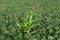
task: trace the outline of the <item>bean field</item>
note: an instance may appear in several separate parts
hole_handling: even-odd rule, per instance
[[[0,40],[60,40],[60,0],[0,0]]]

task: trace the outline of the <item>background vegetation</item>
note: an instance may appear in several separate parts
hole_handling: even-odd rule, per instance
[[[0,40],[60,40],[60,0],[0,0]],[[28,15],[31,14],[32,11],[34,15],[33,14],[32,20],[36,20],[31,24],[34,25],[35,23],[35,26],[30,29],[29,33],[26,33],[28,30],[26,32],[23,30],[21,29],[23,28],[20,28],[21,23],[26,23],[24,21],[25,19],[23,18],[26,18],[27,13]],[[36,25],[37,24],[39,25]]]

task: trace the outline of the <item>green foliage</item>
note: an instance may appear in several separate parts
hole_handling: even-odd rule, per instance
[[[27,14],[26,17],[22,18],[22,23],[19,24],[19,22],[17,18],[16,21],[17,21],[16,24],[18,27],[19,28],[21,28],[23,32],[25,32],[29,33],[29,32],[33,26],[32,24],[33,22],[33,18],[32,20],[33,16],[33,13],[29,13],[31,14]]]
[[[60,0],[0,0],[0,40],[60,40]],[[32,15],[30,11],[34,12],[32,13]]]

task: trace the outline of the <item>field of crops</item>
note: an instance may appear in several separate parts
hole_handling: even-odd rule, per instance
[[[60,0],[0,0],[0,40],[60,40]]]

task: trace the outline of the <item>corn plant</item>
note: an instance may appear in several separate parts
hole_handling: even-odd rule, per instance
[[[35,33],[37,30],[35,30],[31,32],[31,29],[35,27],[37,25],[39,25],[34,23],[35,22],[38,20],[35,20],[34,16],[35,18],[35,15],[32,11],[30,14],[26,14],[26,16],[24,17],[22,17],[22,21],[21,24],[16,16],[15,18],[16,22],[16,26],[23,31],[21,31],[22,35],[22,39],[25,40],[25,38],[26,36],[31,37],[31,34]]]
[[[29,33],[30,29],[31,31],[32,25],[31,27],[33,20],[32,19],[33,15],[31,13],[30,15],[26,15],[26,18],[21,19],[23,20],[22,25],[22,30],[25,32]]]
[[[33,19],[33,12],[31,12],[31,13],[26,15],[26,17],[22,18],[22,23],[19,23],[18,18],[14,18],[16,19],[16,25],[19,27],[17,28],[21,28],[23,32],[29,33],[31,29],[33,26],[32,24],[34,20]]]

